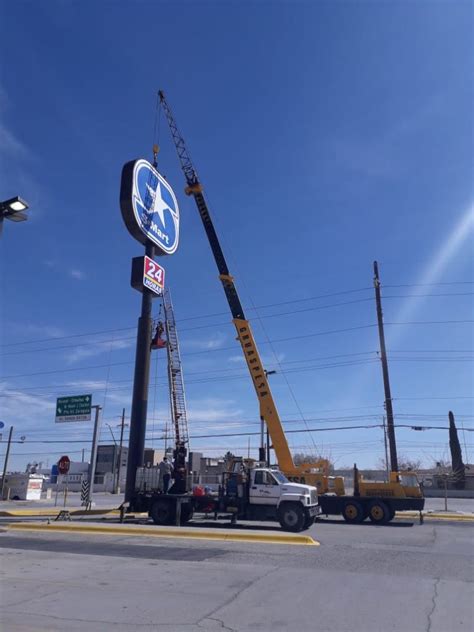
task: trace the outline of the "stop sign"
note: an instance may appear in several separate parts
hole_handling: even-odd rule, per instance
[[[59,459],[58,464],[58,470],[60,474],[64,475],[68,473],[70,466],[70,460],[68,456],[64,455]]]

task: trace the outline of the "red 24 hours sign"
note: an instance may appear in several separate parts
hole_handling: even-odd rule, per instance
[[[144,268],[143,285],[159,296],[163,294],[164,287],[165,271],[163,267],[162,267],[149,257],[145,256],[144,259]]]

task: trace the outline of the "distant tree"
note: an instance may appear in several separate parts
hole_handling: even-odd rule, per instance
[[[451,455],[453,477],[454,479],[454,487],[457,489],[464,489],[465,485],[465,466],[463,462],[461,448],[456,427],[453,413],[449,410],[449,443]]]
[[[407,471],[405,470],[415,471],[420,469],[422,465],[421,459],[411,459],[403,455],[398,454],[398,466],[400,471]],[[379,469],[386,470],[387,468],[386,462],[385,458],[380,458],[377,462],[376,466],[378,470]]]
[[[293,460],[296,465],[300,465],[306,463],[316,464],[321,461],[327,461],[328,465],[328,469],[331,473],[333,471],[334,467],[333,463],[330,457],[326,457],[322,455],[306,454],[308,453],[298,452],[293,455]]]
[[[446,459],[440,458],[433,461],[433,467],[443,469],[441,470],[446,470],[451,469],[451,463],[450,461]]]

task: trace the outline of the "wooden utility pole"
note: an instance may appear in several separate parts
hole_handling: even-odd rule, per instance
[[[121,422],[121,429],[119,447],[119,452],[118,473],[116,482],[115,493],[119,493],[120,489],[121,465],[122,467],[122,452],[123,438],[125,422],[125,408],[123,408]]]
[[[13,430],[13,426],[11,426],[9,432],[7,447],[5,458],[3,473],[0,500],[3,500],[4,498],[5,481],[6,477],[7,470],[9,457],[12,438]]]
[[[398,463],[394,425],[394,420],[390,387],[387,357],[386,352],[382,306],[381,301],[380,282],[377,261],[374,261],[374,282],[376,303],[379,339],[385,398],[385,406],[387,417],[387,431],[389,446],[391,471],[398,472]]]

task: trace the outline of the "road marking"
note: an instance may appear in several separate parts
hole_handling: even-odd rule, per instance
[[[275,533],[269,534],[241,532],[230,533],[199,529],[191,529],[184,527],[166,528],[153,526],[145,527],[113,526],[113,527],[98,525],[73,524],[66,525],[38,523],[11,523],[6,525],[8,530],[24,530],[50,532],[81,533],[86,533],[100,535],[119,535],[123,537],[131,536],[146,537],[215,540],[234,542],[247,542],[294,545],[319,546],[319,542],[306,535],[285,533],[281,534]]]

